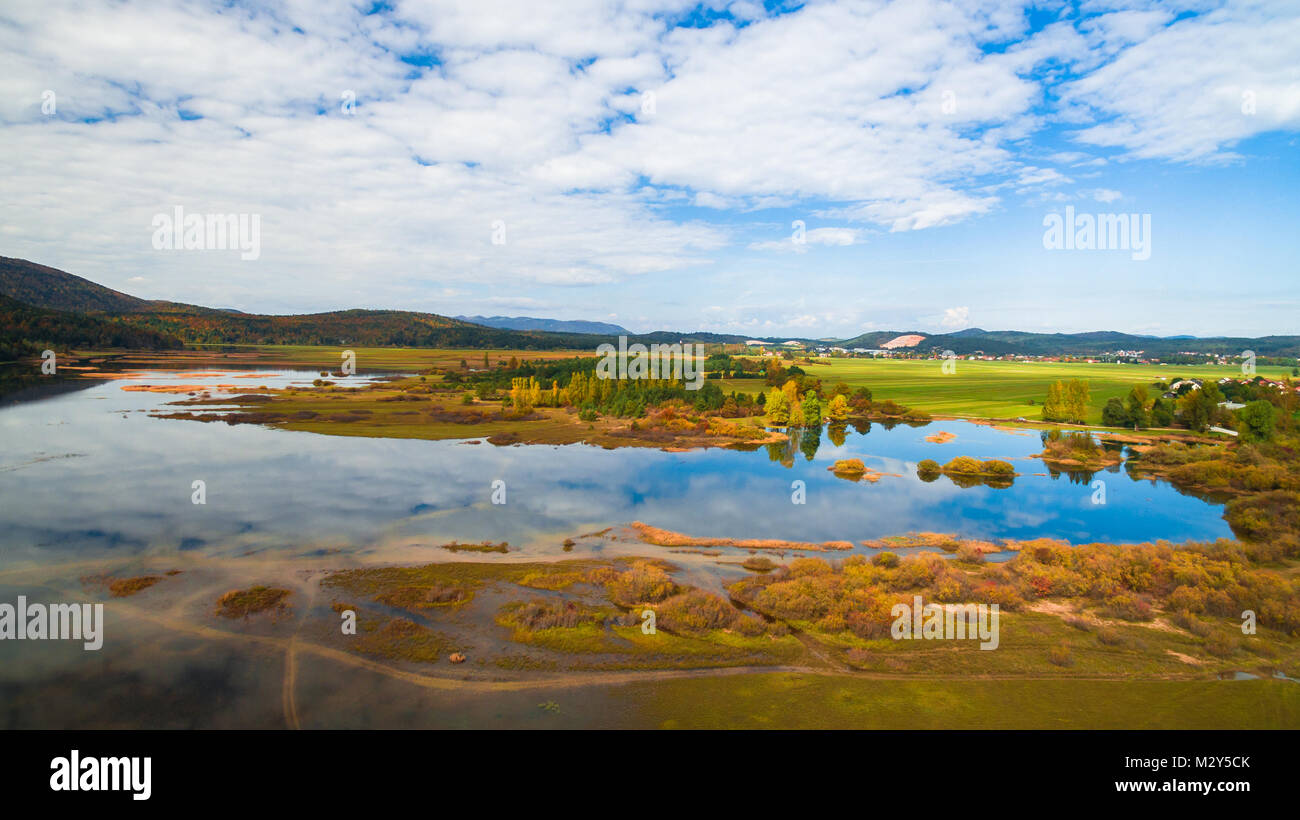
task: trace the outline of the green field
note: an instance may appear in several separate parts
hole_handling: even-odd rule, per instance
[[[1300,686],[1290,682],[1266,680],[1227,681],[986,680],[906,680],[772,673],[674,679],[617,688],[611,694],[622,703],[631,724],[644,727],[695,729],[831,729],[1300,729]]]
[[[865,385],[872,390],[874,400],[889,400],[934,414],[966,417],[1039,420],[1049,385],[1056,380],[1076,378],[1087,381],[1092,395],[1088,422],[1099,425],[1103,406],[1110,397],[1123,398],[1134,384],[1146,385],[1153,397],[1159,394],[1151,386],[1154,382],[1185,378],[1241,377],[1240,368],[1232,366],[1200,366],[1027,362],[955,361],[955,373],[945,375],[938,360],[868,359],[828,359],[826,364],[799,364],[809,375],[821,378],[827,388],[842,380],[854,387]],[[761,379],[723,380],[723,390],[755,392],[765,387]],[[1277,378],[1290,376],[1289,367],[1258,367],[1258,375]]]
[[[1124,398],[1133,384],[1146,385],[1152,396],[1158,395],[1152,383],[1183,378],[1241,377],[1238,366],[1206,366],[967,361],[958,359],[953,374],[944,374],[941,360],[869,359],[825,359],[823,364],[799,364],[804,371],[821,379],[828,389],[840,380],[854,387],[869,386],[876,400],[889,400],[937,415],[979,418],[1039,420],[1049,384],[1058,380],[1076,378],[1088,381],[1091,392],[1089,423],[1100,424],[1102,408],[1110,397]],[[338,369],[344,348],[327,346],[211,346],[185,351],[117,356],[122,363],[169,364],[180,367],[219,367],[223,364]],[[485,351],[420,348],[355,348],[357,369],[415,372],[434,367],[458,367],[462,359],[472,368],[481,368]],[[595,355],[593,351],[515,351],[494,349],[488,352],[492,367],[500,361],[565,358]],[[718,382],[725,392],[738,391],[754,394],[768,389],[761,379],[726,379]],[[1256,370],[1262,377],[1283,378],[1291,376],[1289,367],[1260,367]]]

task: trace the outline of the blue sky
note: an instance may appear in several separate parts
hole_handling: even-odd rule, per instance
[[[0,9],[0,143],[16,162],[0,180],[0,253],[53,265],[140,296],[278,313],[364,307],[614,321],[635,330],[698,329],[758,336],[848,337],[867,330],[1005,329],[1253,336],[1298,332],[1296,207],[1300,168],[1300,7],[1288,2],[990,2],[983,0],[777,4],[645,0],[533,3],[498,0],[361,3],[85,3],[59,0]],[[260,254],[250,261],[235,250],[170,250],[153,247],[153,218],[179,207],[192,214],[258,214]],[[1077,213],[1149,215],[1152,253],[1141,261],[1125,250],[1046,250],[1044,219],[1069,207]]]

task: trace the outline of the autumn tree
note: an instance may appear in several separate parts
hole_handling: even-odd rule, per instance
[[[1045,421],[1085,424],[1090,397],[1087,383],[1073,378],[1070,382],[1058,381],[1049,386],[1047,398],[1043,405],[1042,416]]]
[[[1090,402],[1090,393],[1087,381],[1073,379],[1064,387],[1064,397],[1069,421],[1078,424],[1086,423],[1088,409]]]
[[[1064,403],[1062,383],[1058,381],[1049,385],[1047,397],[1043,404],[1041,413],[1044,421],[1057,422],[1065,421],[1067,415]]]
[[[794,379],[789,379],[783,385],[781,389],[785,396],[790,407],[793,408],[799,405],[800,401],[798,380]]]
[[[765,369],[766,374],[765,379],[767,385],[775,387],[783,384],[786,378],[786,368],[777,360],[771,359],[767,361]]]

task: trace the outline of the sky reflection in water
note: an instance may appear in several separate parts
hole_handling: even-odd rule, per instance
[[[783,450],[663,452],[639,447],[608,450],[583,445],[497,447],[489,444],[344,437],[150,418],[142,411],[159,407],[178,396],[123,391],[119,381],[0,409],[0,563],[119,553],[202,550],[235,556],[251,549],[313,550],[370,548],[394,539],[510,541],[514,546],[637,520],[693,535],[856,541],[917,530],[948,532],[984,538],[1049,536],[1081,541],[1203,540],[1231,536],[1219,505],[1181,494],[1169,485],[1133,481],[1121,470],[1103,471],[1091,479],[1105,481],[1106,504],[1096,506],[1091,484],[1032,474],[1048,472],[1032,455],[1042,449],[1038,431],[1012,433],[966,422],[936,422],[922,428],[871,426],[866,435],[848,427],[839,445],[827,431]],[[1011,460],[1021,474],[1010,489],[959,488],[945,477],[928,484],[915,477],[915,462],[926,457],[944,461],[958,455]],[[857,457],[875,470],[902,474],[873,484],[848,482],[826,471],[835,459]],[[280,371],[281,376],[246,380],[250,386],[311,380],[316,373]],[[491,505],[491,482],[499,478],[507,482],[507,505]],[[191,482],[206,481],[207,505],[191,504]],[[806,482],[807,504],[791,504],[792,480]],[[923,438],[941,429],[958,434],[956,440],[940,446]],[[182,379],[182,383],[231,383],[228,377]],[[157,383],[173,374],[158,372],[137,383]]]

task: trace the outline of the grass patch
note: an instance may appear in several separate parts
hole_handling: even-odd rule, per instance
[[[110,594],[114,597],[129,597],[154,585],[163,579],[159,576],[139,576],[123,579],[115,579],[109,582],[108,587]]]
[[[462,544],[454,541],[447,544],[440,545],[442,549],[456,553],[463,552],[494,553],[508,553],[508,542],[493,543],[485,541],[480,543],[470,544]]]
[[[233,619],[242,618],[270,610],[281,611],[287,608],[285,600],[291,593],[288,589],[267,587],[258,585],[245,590],[232,590],[222,595],[217,601],[216,614],[222,617]]]
[[[370,626],[370,630],[352,640],[349,645],[353,650],[365,655],[387,659],[425,663],[435,663],[455,647],[445,635],[404,618],[391,618],[378,627]]]

